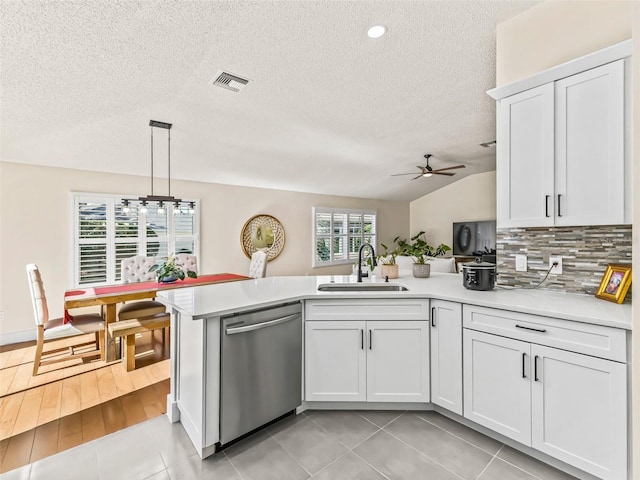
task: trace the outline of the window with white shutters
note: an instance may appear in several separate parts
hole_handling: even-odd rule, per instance
[[[199,255],[199,202],[194,200],[195,213],[191,214],[186,208],[175,214],[172,208],[167,208],[164,213],[159,214],[151,204],[147,213],[142,213],[136,203],[130,206],[126,213],[121,202],[124,195],[111,195],[74,193],[74,286],[88,286],[118,283],[121,281],[121,260],[136,255],[165,257],[170,253],[187,253]]]
[[[364,243],[376,244],[376,219],[377,215],[375,211],[371,211],[331,208],[313,207],[314,230],[313,241],[313,266],[316,267],[354,263],[357,259],[360,246]]]

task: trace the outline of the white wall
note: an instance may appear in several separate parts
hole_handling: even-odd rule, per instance
[[[61,316],[64,290],[72,287],[72,218],[71,191],[123,194],[135,196],[148,194],[149,181],[147,177],[131,176],[0,162],[0,310],[4,316],[0,328],[1,340],[8,338],[7,334],[24,331],[35,331],[24,265],[32,262],[39,265],[44,279],[51,316]],[[172,193],[177,196],[199,198],[201,202],[201,241],[199,269],[205,273],[228,272],[246,274],[250,260],[244,255],[240,243],[240,233],[245,221],[257,214],[270,214],[279,219],[286,231],[286,242],[283,252],[268,265],[267,275],[315,275],[351,273],[351,266],[312,268],[312,206],[376,209],[378,213],[379,242],[389,242],[396,236],[409,234],[409,202],[391,202],[194,182],[172,181]]]
[[[553,0],[544,2],[499,25],[497,29],[497,87],[507,84],[553,66],[633,37],[634,49],[633,116],[634,120],[633,157],[633,271],[640,272],[640,193],[640,105],[640,24],[640,3],[633,1],[563,1]],[[640,478],[640,334],[640,309],[633,305],[632,369],[632,412],[633,432],[631,432],[635,478]],[[633,298],[640,299],[640,281],[633,282]]]
[[[496,171],[471,175],[437,190],[410,203],[410,230],[412,235],[422,230],[426,232],[427,239],[430,244],[435,246],[444,243],[453,248],[452,227],[453,222],[496,220]]]
[[[608,0],[596,1],[585,1],[551,0],[536,5],[521,14],[498,25],[497,30],[497,56],[496,86],[501,86],[527,77],[544,70],[630,38],[632,34],[631,16],[633,2]]]

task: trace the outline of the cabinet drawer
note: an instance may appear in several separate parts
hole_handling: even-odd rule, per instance
[[[469,305],[463,305],[463,326],[466,328],[526,341],[537,344],[550,346],[566,350],[621,362],[626,362],[626,331],[609,327],[509,311]]]
[[[350,299],[348,300],[311,300],[305,302],[305,321],[357,320],[429,320],[429,300],[419,299]]]

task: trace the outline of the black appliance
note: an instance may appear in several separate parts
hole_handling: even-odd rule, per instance
[[[463,286],[468,289],[485,291],[492,290],[495,286],[497,274],[495,264],[486,262],[480,262],[478,258],[476,262],[462,263],[463,273]]]

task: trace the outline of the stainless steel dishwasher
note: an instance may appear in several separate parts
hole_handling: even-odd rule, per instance
[[[221,359],[220,446],[224,447],[228,443],[294,410],[301,404],[302,330],[301,303],[295,303],[221,318]]]

